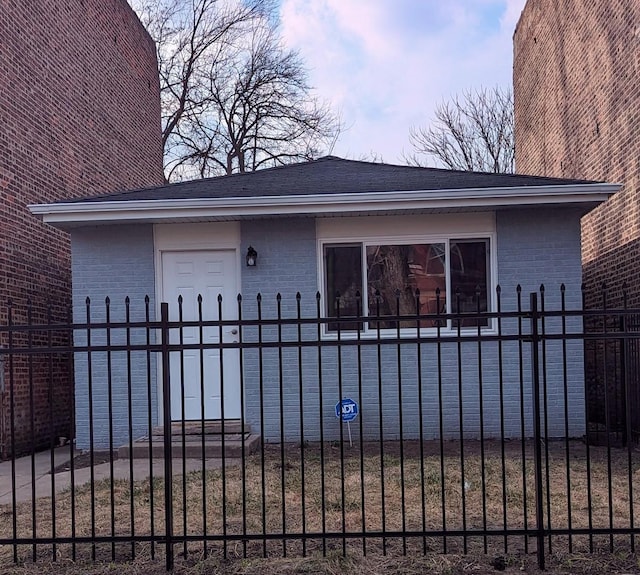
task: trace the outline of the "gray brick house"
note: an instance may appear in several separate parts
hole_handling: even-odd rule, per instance
[[[242,319],[256,317],[256,294],[261,293],[263,317],[275,317],[275,294],[281,294],[283,315],[295,313],[298,292],[303,316],[316,316],[316,293],[321,295],[321,316],[332,319],[336,294],[340,294],[341,316],[354,314],[355,291],[361,292],[364,316],[373,314],[372,289],[382,294],[382,315],[392,312],[388,294],[400,287],[420,290],[419,309],[426,313],[462,312],[479,286],[482,310],[495,311],[498,285],[502,310],[516,308],[516,286],[526,294],[544,284],[548,287],[547,306],[559,304],[559,285],[565,284],[567,308],[581,308],[580,217],[619,190],[617,185],[578,180],[466,172],[371,163],[330,158],[248,173],[174,184],[30,207],[47,223],[71,232],[75,321],[87,321],[86,297],[92,300],[92,322],[104,321],[104,298],[109,296],[111,320],[123,321],[125,296],[130,298],[131,321],[145,320],[144,297],[149,296],[151,319],[157,318],[160,302],[169,302],[171,316],[176,319],[178,295],[183,297],[183,320],[197,318],[197,294],[202,294],[206,318],[218,319],[218,295],[222,295],[222,318],[237,320],[237,293],[243,293]],[[366,418],[367,407],[378,410],[378,363],[388,365],[383,388],[385,438],[399,434],[398,403],[403,401],[403,435],[417,437],[419,408],[415,405],[418,384],[426,401],[434,395],[435,350],[426,346],[419,360],[402,353],[403,343],[388,348],[366,349],[355,362],[356,346],[328,349],[320,361],[312,348],[303,350],[305,369],[298,370],[296,349],[285,349],[281,358],[269,349],[260,357],[255,349],[215,356],[202,359],[188,354],[171,364],[172,382],[177,380],[171,419],[202,419],[200,369],[208,370],[204,419],[219,419],[223,404],[225,418],[241,418],[262,429],[265,440],[297,439],[303,414],[305,438],[317,439],[320,416],[325,424],[325,439],[340,431],[332,408],[340,394],[363,394],[362,416],[366,437],[378,437],[378,422]],[[91,367],[82,353],[75,358],[77,446],[88,447],[89,379],[95,420],[107,419],[105,366],[108,360],[112,372],[116,442],[127,442],[128,389],[131,385],[134,436],[148,434],[146,402],[152,403],[152,424],[161,423],[155,363],[148,377],[144,356],[135,354],[128,364],[124,354],[93,354]],[[464,348],[463,368],[469,392],[464,416],[465,435],[477,437],[481,415],[473,396],[478,372],[485,384],[484,436],[498,436],[500,425],[495,413],[498,381],[504,386],[505,433],[513,437],[521,434],[519,401],[517,347],[505,346],[499,375],[493,345],[479,351],[476,344]],[[449,437],[459,432],[456,364],[463,347],[443,344],[439,370],[445,391],[442,409],[427,404],[424,437],[437,437],[441,417],[443,433]],[[568,399],[572,406],[569,433],[575,436],[584,434],[584,386],[582,342],[568,342]],[[551,344],[545,376],[548,387],[549,435],[563,435],[564,427],[554,427],[554,409],[561,421],[563,362],[554,358]],[[384,324],[380,330],[365,320],[358,336],[364,339],[406,332]],[[95,446],[107,446],[106,429],[96,426]],[[329,320],[318,337],[329,340],[338,336]],[[494,333],[493,321],[461,333]],[[356,338],[357,328],[346,326],[339,332],[342,339]],[[224,328],[223,341],[236,341],[238,330]],[[457,332],[450,322],[439,327],[443,337]],[[432,324],[420,328],[427,341],[436,330]],[[261,378],[265,388],[261,411],[258,388]],[[411,302],[400,301],[401,312],[411,313]],[[81,331],[74,336],[77,345],[87,344]],[[257,333],[248,330],[242,341],[255,340]],[[114,342],[123,342],[123,330],[113,333]],[[247,265],[253,249],[257,255],[256,265]],[[312,340],[318,334],[306,329],[303,337]],[[288,410],[282,430],[280,409]],[[224,394],[216,382],[224,374]],[[514,323],[505,322],[504,330],[516,330]],[[318,380],[322,372],[322,406]],[[281,405],[277,383],[284,389]]]

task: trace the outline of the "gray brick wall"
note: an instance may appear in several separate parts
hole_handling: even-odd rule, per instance
[[[506,437],[520,437],[522,411],[526,417],[525,435],[531,435],[531,377],[530,346],[516,341],[497,342],[451,341],[401,344],[362,340],[359,345],[318,347],[315,326],[300,326],[301,339],[313,345],[279,348],[266,346],[244,350],[242,377],[246,420],[269,441],[319,440],[321,431],[325,440],[340,439],[340,425],[333,408],[340,397],[350,397],[360,403],[360,416],[350,425],[355,438],[362,429],[365,439],[379,439],[381,423],[384,437],[392,440],[400,436],[400,408],[402,404],[403,437],[419,437],[421,411],[425,438],[439,438],[441,423],[445,438],[470,437],[501,437],[501,411]],[[566,284],[566,307],[580,308],[580,255],[579,212],[574,209],[531,209],[508,210],[497,214],[497,255],[502,311],[517,309],[516,285],[522,285],[522,308],[529,309],[529,294],[545,283],[545,304],[548,309],[560,307],[560,283]],[[276,294],[282,294],[281,317],[292,319],[297,315],[296,293],[300,291],[300,316],[315,317],[318,282],[316,232],[312,218],[243,221],[241,255],[252,244],[258,251],[258,265],[252,269],[242,265],[243,319],[257,318],[257,293],[262,295],[262,318],[274,319],[277,313]],[[142,319],[144,294],[154,294],[153,244],[150,226],[122,226],[73,231],[75,321],[84,321],[86,295],[97,303],[91,321],[104,319],[104,296],[112,296],[112,319],[123,320],[123,297],[131,296],[133,318]],[[547,342],[541,351],[547,361],[541,380],[547,391],[547,434],[552,437],[564,436],[565,381],[564,362],[567,366],[566,385],[569,409],[568,435],[577,436],[584,434],[583,352],[580,340],[566,343]],[[116,444],[128,439],[127,375],[126,353],[112,353]],[[106,354],[92,354],[95,426],[103,431],[97,446],[108,443]],[[79,352],[76,362],[78,446],[88,445],[87,359]],[[146,433],[146,357],[133,361],[135,436]],[[283,326],[279,335],[277,327],[243,328],[243,342],[296,341],[299,328],[293,324]],[[530,324],[504,319],[501,333],[529,332]],[[559,333],[564,327],[558,319],[547,319],[543,327],[547,333]],[[153,421],[156,417],[156,372],[152,365]],[[580,324],[568,320],[563,329],[578,332]],[[422,411],[419,402],[418,381],[422,383]],[[112,335],[122,341],[122,330]]]
[[[546,208],[502,211],[497,214],[499,282],[503,290],[503,309],[513,309],[517,306],[516,287],[521,284],[523,307],[529,308],[529,292],[538,291],[544,283],[544,305],[547,310],[559,310],[562,306],[561,285],[565,285],[564,309],[575,310],[582,309],[580,245],[580,217],[584,212],[579,209]],[[556,437],[564,435],[564,389],[565,385],[564,366],[566,361],[569,414],[569,436],[580,436],[585,432],[584,409],[584,357],[582,341],[576,338],[568,341],[564,347],[559,341],[547,342],[540,350],[541,360],[546,360],[546,371],[542,373],[542,385],[547,387],[548,424],[549,436]],[[582,321],[578,318],[568,318],[564,326],[559,318],[548,318],[543,326],[547,334],[578,333],[582,330]],[[525,368],[530,371],[530,362]],[[543,305],[539,299],[539,308]]]
[[[361,414],[352,425],[352,432],[358,434],[360,425],[366,438],[380,437],[380,396],[382,400],[382,431],[388,439],[398,438],[401,401],[404,437],[418,437],[420,416],[417,381],[422,381],[422,413],[425,438],[440,436],[440,399],[442,395],[442,426],[446,437],[480,437],[480,386],[483,400],[483,430],[486,437],[499,437],[502,432],[499,415],[501,391],[506,436],[521,436],[521,410],[527,419],[525,434],[531,434],[531,375],[530,350],[515,342],[483,343],[480,350],[476,342],[445,342],[439,348],[432,342],[421,345],[419,363],[417,345],[374,344],[364,340],[360,346],[346,347],[339,354],[335,348],[322,348],[320,362],[317,348],[303,348],[300,365],[298,349],[286,349],[281,356],[275,348],[246,351],[243,377],[246,393],[246,418],[270,440],[300,440],[301,404],[304,421],[304,439],[319,440],[321,413],[325,439],[338,439],[341,428],[333,410],[341,394],[360,402]],[[544,284],[546,309],[561,306],[560,285],[566,286],[565,306],[575,309],[580,307],[580,211],[573,209],[536,209],[502,211],[497,214],[498,280],[502,288],[502,310],[516,310],[518,283],[522,289],[522,307],[529,309],[529,293]],[[314,226],[307,220],[243,222],[243,252],[250,243],[259,250],[259,266],[243,269],[243,292],[252,297],[244,302],[245,317],[255,317],[254,293],[263,292],[263,317],[273,317],[276,293],[281,292],[283,317],[295,313],[295,293],[300,290],[302,317],[316,314],[317,260]],[[568,431],[572,437],[584,433],[583,355],[581,342],[576,339],[564,347],[556,342],[547,342],[540,352],[545,354],[546,368],[542,373],[542,385],[546,387],[548,416],[546,431],[549,436],[564,436],[565,377],[562,364],[567,363],[566,389],[570,411]],[[545,320],[546,333],[559,333],[563,327],[558,320]],[[517,322],[504,320],[502,333],[518,333]],[[262,341],[276,341],[277,332],[264,328]],[[564,326],[567,331],[581,329],[575,321]],[[284,327],[282,336],[285,340],[296,335]],[[302,337],[313,340],[314,330],[305,330]],[[261,393],[264,406],[264,422],[260,418]],[[245,338],[255,338],[257,334],[245,331]],[[459,386],[462,390],[462,414],[459,402]],[[531,328],[528,323],[521,328],[526,332]],[[322,382],[322,404],[320,400],[320,378]],[[281,388],[283,411],[281,423]]]
[[[150,297],[150,318],[155,319],[154,260],[153,229],[151,225],[124,225],[74,229],[72,235],[73,316],[76,323],[87,323],[86,297],[91,298],[90,315],[91,324],[106,321],[105,297],[110,297],[110,318],[112,322],[125,322],[125,297],[130,297],[130,322],[145,321],[145,295]],[[148,401],[147,354],[143,351],[132,351],[129,357],[125,351],[115,351],[110,354],[95,351],[90,354],[79,352],[75,354],[76,443],[78,448],[87,449],[90,445],[89,404],[89,381],[92,386],[94,445],[96,449],[109,447],[109,411],[108,370],[111,365],[112,400],[111,404],[114,442],[116,448],[129,440],[129,371],[132,391],[133,437],[139,437],[148,433]],[[151,358],[151,391],[152,423],[157,424],[157,382],[155,359]],[[121,345],[127,342],[127,329],[111,329],[111,344]],[[94,346],[107,344],[107,330],[92,330],[90,343]],[[131,344],[145,344],[147,335],[144,328],[130,329]],[[87,334],[83,330],[74,334],[74,345],[87,346]]]

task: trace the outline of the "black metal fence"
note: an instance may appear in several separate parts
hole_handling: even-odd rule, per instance
[[[594,314],[588,318],[586,328],[588,332],[608,334],[604,337],[586,342],[587,358],[586,372],[589,409],[589,435],[592,443],[604,445],[608,442],[617,445],[625,445],[629,440],[637,444],[640,438],[640,341],[632,335],[640,332],[640,317],[632,313],[619,315],[614,313]]]
[[[554,549],[571,553],[634,547],[640,531],[635,491],[638,486],[639,342],[635,308],[583,310],[562,289],[505,295],[498,287],[489,312],[476,312],[421,314],[420,293],[416,293],[416,313],[381,317],[374,293],[365,313],[358,294],[357,317],[340,317],[340,299],[327,318],[320,297],[237,300],[230,316],[219,296],[215,302],[160,304],[158,320],[148,297],[140,307],[128,300],[75,310],[75,323],[15,322],[12,305],[0,330],[9,345],[0,349],[12,430],[25,419],[54,417],[35,408],[39,395],[54,398],[56,364],[75,363],[76,442],[66,442],[52,426],[49,451],[20,458],[14,449],[2,472],[0,561],[77,558],[116,560],[140,555],[163,558],[171,569],[175,553],[234,556],[295,556],[330,552],[367,554],[536,552],[540,567]],[[49,366],[48,389],[37,389],[34,364]],[[444,309],[444,294],[437,293],[435,310]],[[220,400],[235,392],[235,403]]]

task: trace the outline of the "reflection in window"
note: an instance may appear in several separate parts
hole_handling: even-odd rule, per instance
[[[355,245],[337,245],[325,246],[324,254],[326,285],[326,316],[330,318],[341,317],[354,317],[362,314],[362,248],[360,243]],[[353,330],[362,329],[361,323],[355,322],[346,323],[340,322],[340,330]],[[338,322],[329,322],[328,327],[329,331],[338,331]]]
[[[367,262],[367,288],[369,308],[369,316],[432,314],[438,313],[438,301],[441,313],[445,308],[446,280],[445,244],[414,244],[412,245],[389,245],[367,246],[366,250]],[[397,328],[397,322],[385,321],[380,324],[380,329]],[[400,327],[416,327],[416,321],[402,321]],[[420,327],[434,327],[434,321],[422,322]],[[420,290],[420,298],[416,299],[416,290]],[[440,289],[439,299],[436,298],[436,289]],[[371,322],[371,328],[377,328],[377,323]]]
[[[440,314],[485,312],[489,310],[490,260],[488,239],[451,239],[433,243],[364,245],[360,243],[328,244],[324,246],[325,308],[326,318],[344,318],[342,322],[331,321],[327,326],[329,331],[345,330],[452,327],[485,327],[489,325],[488,319],[479,320],[473,316],[449,323],[434,317],[417,321],[416,316],[435,316]],[[371,318],[382,317],[381,321],[358,322],[352,319],[363,316]],[[383,319],[387,316],[409,316],[398,324],[398,320]]]
[[[450,247],[452,306],[452,313],[468,313],[486,312],[488,308],[488,287],[489,275],[488,240],[451,240]],[[460,327],[467,327],[488,326],[488,319],[484,318],[480,321],[476,318],[461,319]],[[454,319],[453,326],[458,327],[458,321]]]

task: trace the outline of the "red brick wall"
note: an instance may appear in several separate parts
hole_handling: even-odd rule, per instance
[[[154,44],[125,0],[0,0],[0,327],[7,322],[7,299],[13,299],[18,321],[26,319],[24,307],[29,297],[33,303],[33,322],[44,321],[48,303],[55,319],[64,316],[70,300],[70,248],[67,234],[46,226],[28,212],[27,205],[156,184],[163,181],[160,133],[159,87]],[[66,368],[57,365],[50,373],[48,361],[30,367],[26,358],[16,358],[13,373],[15,419],[19,427],[15,436],[17,450],[23,451],[31,445],[31,404],[34,400],[35,444],[41,444],[49,438],[49,415],[54,414],[55,435],[71,436],[73,386]],[[0,448],[6,453],[10,441],[8,432],[10,375],[6,368],[0,427],[3,431]],[[8,344],[6,333],[0,344]]]
[[[583,218],[583,269],[589,305],[598,304],[601,282],[607,282],[610,304],[619,304],[623,283],[627,282],[631,306],[640,306],[640,114],[640,3],[636,0],[528,0],[514,35],[514,78],[516,153],[516,170],[522,173],[600,180],[624,184],[624,190]]]
[[[622,190],[582,219],[582,256],[586,306],[602,308],[605,303],[610,307],[622,306],[625,291],[629,307],[640,307],[640,80],[640,2],[636,0],[528,0],[514,35],[514,75],[516,171],[534,174],[599,180],[624,184]],[[619,347],[616,342],[586,341],[585,348],[589,429],[624,429],[625,408]],[[602,317],[587,321],[587,329],[603,330]],[[619,329],[619,322],[610,321],[606,328],[609,332]]]

